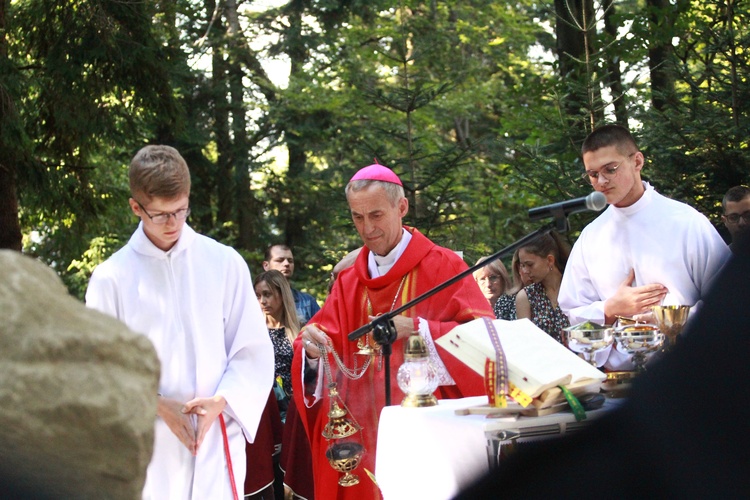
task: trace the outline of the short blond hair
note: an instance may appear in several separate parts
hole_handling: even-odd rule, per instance
[[[184,195],[189,196],[191,185],[190,173],[186,162],[177,150],[171,146],[161,145],[148,145],[138,151],[131,161],[129,169],[129,180],[131,195],[140,202],[147,203],[155,198],[174,199]]]
[[[497,276],[499,276],[503,284],[502,289],[502,293],[506,293],[511,287],[511,282],[506,267],[500,259],[496,259],[485,266],[489,271]],[[488,256],[483,256],[476,261],[475,265],[485,261],[490,257]],[[476,281],[477,275],[481,269],[481,268],[473,272],[473,274]]]

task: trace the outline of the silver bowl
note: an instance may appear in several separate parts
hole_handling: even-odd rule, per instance
[[[595,367],[600,367],[595,358],[595,354],[610,347],[614,341],[614,331],[611,327],[590,322],[586,322],[564,328],[562,332],[562,337],[563,343],[567,348],[576,353]]]
[[[665,336],[660,331],[658,325],[648,324],[640,324],[622,327],[615,330],[614,336],[620,348],[631,355],[637,371],[644,371],[646,363],[652,354],[660,349],[664,343]]]

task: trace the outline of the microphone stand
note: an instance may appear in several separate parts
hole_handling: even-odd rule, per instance
[[[483,261],[470,267],[464,271],[451,278],[395,309],[377,317],[369,323],[348,334],[349,341],[356,340],[371,331],[373,332],[373,339],[382,346],[382,353],[385,365],[385,405],[390,407],[391,401],[390,368],[390,356],[392,352],[392,343],[397,339],[397,333],[392,318],[457,282],[481,268],[500,258],[511,254],[520,248],[555,229],[562,233],[567,232],[569,225],[565,214],[562,210],[552,215],[555,219],[506,247],[493,254]]]

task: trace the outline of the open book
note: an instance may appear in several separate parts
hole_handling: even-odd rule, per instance
[[[606,375],[558,342],[527,319],[513,321],[497,320],[493,321],[506,357],[509,381],[534,400],[535,407],[544,406],[558,400],[561,392],[556,386],[563,385],[570,389],[574,394],[598,389],[602,382],[606,379]],[[479,374],[484,376],[486,359],[495,360],[495,351],[483,319],[478,319],[455,327],[452,331],[436,340],[438,344]]]

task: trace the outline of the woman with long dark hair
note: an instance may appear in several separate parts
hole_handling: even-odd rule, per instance
[[[569,318],[562,312],[557,300],[564,270],[570,251],[569,245],[555,232],[550,233],[540,237],[518,250],[519,269],[523,280],[531,283],[523,288],[516,296],[516,310],[517,318],[528,318],[541,329],[561,343],[561,330],[569,325]]]

